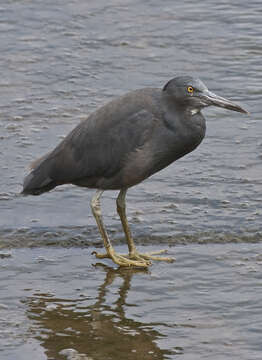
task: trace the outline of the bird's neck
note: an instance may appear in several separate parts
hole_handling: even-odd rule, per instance
[[[164,103],[163,110],[164,114],[163,115],[165,126],[172,132],[175,137],[177,136],[184,141],[185,144],[191,144],[193,148],[199,144],[202,140],[205,134],[206,126],[204,117],[199,109],[191,108],[183,104],[178,104],[173,101],[169,98],[164,98],[163,105]]]
[[[167,127],[171,130],[177,131],[177,127],[180,127],[181,123],[186,121],[193,116],[193,112],[192,114],[187,107],[182,104],[175,103],[173,99],[171,99],[168,95],[162,94],[162,99],[164,120]]]

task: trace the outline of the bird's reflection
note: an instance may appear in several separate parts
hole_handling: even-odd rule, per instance
[[[133,275],[139,272],[146,272],[146,270],[114,269],[99,264],[104,272],[105,276],[104,282],[99,286],[96,298],[91,300],[84,297],[72,300],[55,298],[49,294],[38,294],[26,300],[28,307],[28,315],[35,325],[32,330],[36,339],[40,341],[41,345],[45,350],[48,359],[65,359],[58,353],[63,349],[74,348],[78,353],[87,355],[93,359],[113,359],[140,360],[165,359],[170,352],[164,349],[160,349],[157,344],[157,339],[163,336],[152,325],[126,317],[125,310],[126,306],[134,306],[135,304],[126,303],[127,296],[131,285],[131,280]],[[109,293],[110,287],[113,283],[119,283],[120,278],[120,283],[117,287],[117,300],[113,302],[112,297]]]

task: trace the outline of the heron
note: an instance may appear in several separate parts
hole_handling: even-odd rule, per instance
[[[205,136],[206,128],[206,122],[201,110],[211,105],[242,113],[249,113],[239,105],[208,90],[207,86],[199,79],[186,75],[181,75],[173,78],[161,88],[144,88],[132,91],[113,100],[92,113],[72,130],[53,150],[31,164],[31,170],[24,180],[22,194],[40,195],[51,190],[60,185],[67,184],[96,189],[95,194],[91,201],[91,208],[103,241],[105,253],[93,252],[98,259],[110,258],[115,264],[121,266],[147,267],[155,260],[161,260],[171,262],[173,258],[162,256],[164,250],[142,253],[137,250],[131,233],[126,214],[126,194],[128,189],[136,185],[180,158],[196,149]],[[102,193],[106,190],[120,190],[115,203],[122,225],[128,247],[128,254],[118,254],[112,245],[105,227],[101,211],[100,200]]]

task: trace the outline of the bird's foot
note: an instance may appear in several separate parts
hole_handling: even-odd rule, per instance
[[[131,266],[135,267],[146,268],[151,265],[151,261],[147,259],[137,256],[135,258],[131,259],[129,256],[116,253],[113,248],[109,248],[108,250],[107,248],[107,253],[102,253],[92,252],[92,256],[94,254],[98,259],[102,259],[109,258],[116,264],[120,266],[131,267]]]
[[[147,260],[163,261],[170,262],[170,263],[175,261],[175,258],[168,257],[156,256],[157,255],[165,253],[167,253],[167,250],[161,250],[144,253],[140,253],[136,250],[129,254],[129,258],[132,259],[143,259],[149,261]]]
[[[151,265],[151,260],[160,261],[173,262],[176,260],[173,258],[169,257],[155,256],[161,254],[168,252],[166,251],[168,250],[162,250],[144,253],[139,253],[136,249],[129,254],[119,254],[115,252],[113,248],[109,248],[107,253],[98,253],[94,251],[92,254],[94,254],[98,259],[102,259],[109,258],[118,265],[121,266],[128,266],[141,267],[146,268]]]

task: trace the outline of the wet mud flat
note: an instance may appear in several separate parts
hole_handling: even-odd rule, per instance
[[[177,359],[260,359],[262,350],[261,339],[262,328],[261,317],[262,283],[261,273],[262,267],[262,243],[229,243],[227,244],[189,244],[169,247],[167,252],[177,260],[172,264],[156,263],[148,270],[117,269],[110,261],[97,262],[91,254],[94,248],[69,247],[69,248],[57,247],[2,249],[0,255],[1,276],[0,281],[0,342],[1,360],[26,359],[95,359]],[[160,246],[150,245],[139,247],[143,251],[158,250]],[[126,250],[123,245],[118,245],[117,250],[122,253]]]

